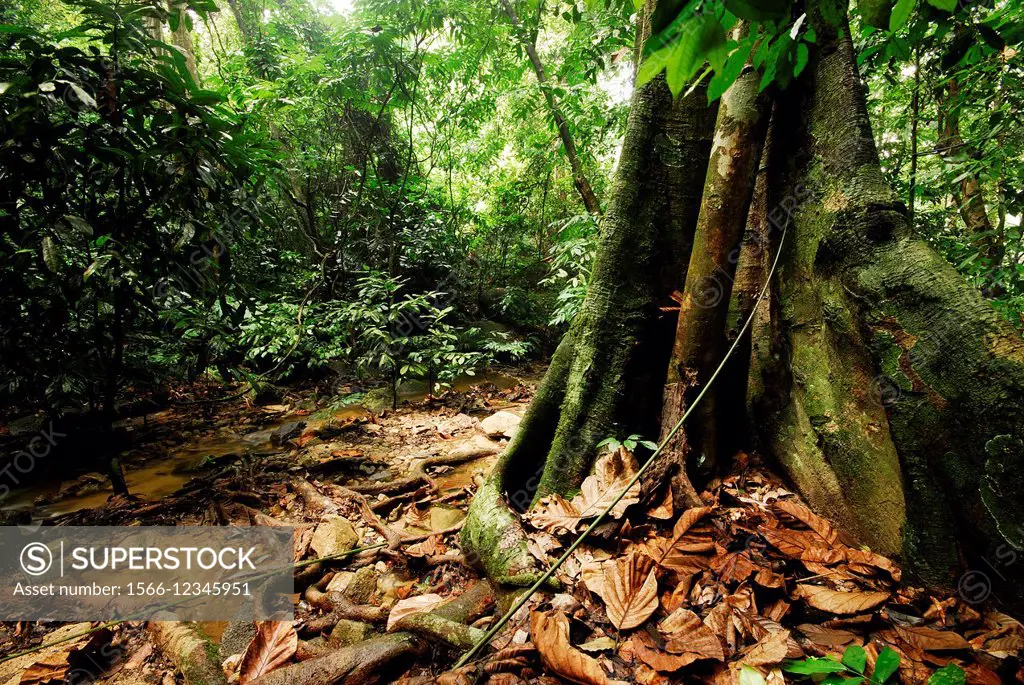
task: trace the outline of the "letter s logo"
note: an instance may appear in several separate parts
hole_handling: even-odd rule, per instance
[[[44,574],[51,568],[53,561],[52,553],[48,547],[40,542],[33,542],[25,546],[22,551],[20,557],[21,566],[26,573],[32,576],[39,576]]]

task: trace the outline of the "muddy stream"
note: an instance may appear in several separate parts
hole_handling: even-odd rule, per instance
[[[330,421],[336,423],[370,416],[371,411],[359,403],[339,408],[314,411],[302,411],[295,407],[281,407],[282,411],[256,430],[245,433],[227,425],[192,437],[166,451],[166,456],[154,455],[142,461],[127,453],[123,460],[125,476],[132,495],[146,501],[154,501],[171,495],[212,465],[243,455],[248,457],[278,453],[285,449],[272,441],[276,432],[298,422],[305,422],[305,430],[317,429]],[[28,486],[12,491],[2,504],[3,510],[31,510],[33,519],[37,520],[103,506],[112,493],[108,478],[102,474],[68,466],[68,470],[51,474]],[[457,380],[451,388],[459,393],[481,384],[490,384],[500,390],[515,386],[520,380],[504,373],[490,372]],[[471,483],[472,464],[465,464],[446,474],[444,489],[464,487]],[[406,406],[418,404],[426,398],[425,389],[415,387],[399,389],[399,405]],[[143,425],[163,420],[176,410],[168,409],[133,420]],[[263,407],[252,411],[265,411],[273,408]]]

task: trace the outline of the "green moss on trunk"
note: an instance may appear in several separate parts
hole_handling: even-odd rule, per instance
[[[783,143],[799,152],[774,181],[773,198],[802,195],[793,212],[794,236],[787,249],[783,273],[784,327],[792,365],[790,402],[776,418],[776,452],[815,505],[829,511],[822,498],[840,497],[862,538],[874,512],[897,512],[897,495],[884,485],[899,482],[892,451],[899,455],[906,495],[905,551],[912,568],[928,582],[953,582],[960,559],[1005,559],[1000,550],[1021,548],[1023,480],[1018,449],[1005,448],[1024,436],[1024,342],[947,262],[911,233],[904,207],[888,186],[880,168],[847,26],[837,31],[821,19],[821,0],[809,6],[822,48],[781,115]],[[1000,573],[1010,579],[1003,599],[1021,601],[1021,569],[1007,566]],[[809,457],[822,473],[805,474]]]

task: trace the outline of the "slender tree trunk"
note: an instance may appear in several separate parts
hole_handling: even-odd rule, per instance
[[[683,410],[707,381],[725,355],[728,312],[741,244],[754,191],[756,176],[769,120],[769,102],[767,96],[759,91],[760,75],[749,65],[722,97],[695,236],[681,301],[672,357],[669,365],[661,423],[663,438],[680,419]],[[686,438],[703,472],[709,473],[718,462],[720,418],[717,407],[717,388],[706,395],[686,429]],[[679,461],[683,441],[677,438],[666,449]]]
[[[588,212],[596,217],[601,215],[600,203],[586,175],[567,121],[558,102],[549,86],[547,76],[536,48],[535,40],[528,39],[523,35],[524,27],[510,0],[501,0],[502,8],[508,17],[528,56],[554,120],[573,174],[574,183]]]
[[[247,0],[227,0],[228,4],[236,22],[237,27],[245,45],[249,45],[256,38],[256,29],[249,12],[241,4]]]
[[[998,267],[1003,258],[1005,247],[997,235],[988,214],[988,209],[979,177],[973,173],[967,173],[954,185],[953,196],[970,237],[978,247],[990,268]],[[937,101],[940,113],[940,125],[938,147],[944,158],[953,163],[970,157],[971,153],[960,132],[959,115],[959,84],[956,78],[951,78],[942,90],[937,91]]]
[[[1024,547],[1024,413],[1024,342],[949,264],[911,233],[905,208],[885,181],[871,133],[864,94],[847,25],[837,30],[822,19],[822,5],[832,3],[831,11],[845,14],[846,4],[838,0],[814,0],[808,10],[820,44],[809,68],[778,115],[772,150],[800,150],[771,184],[771,203],[791,202],[793,236],[785,248],[780,285],[782,292],[782,349],[790,368],[787,400],[774,418],[773,451],[813,506],[836,519],[879,552],[904,553],[913,570],[927,582],[952,582],[958,562],[1004,564],[992,586],[1003,601],[1021,603],[1021,569],[1007,564],[1007,553]]]
[[[908,219],[912,228],[915,224],[916,197],[918,184],[917,179],[919,160],[919,143],[918,139],[920,114],[921,64],[921,48],[917,47],[914,52],[915,58],[914,89],[911,102],[911,167],[908,197]]]
[[[661,76],[635,91],[622,150],[586,300],[557,352],[517,435],[503,454],[490,478],[474,498],[463,534],[464,548],[478,557],[492,578],[519,584],[528,581],[534,564],[518,521],[506,507],[503,497],[522,509],[546,493],[568,494],[578,487],[591,468],[600,440],[613,435],[621,438],[635,432],[651,438],[657,434],[657,417],[675,322],[664,310],[670,309],[672,293],[681,286],[689,258],[711,141],[715,110],[707,106],[705,90],[699,88],[688,97],[675,102]]]
[[[168,10],[171,15],[176,17],[177,28],[172,30],[172,41],[185,58],[186,67],[194,82],[198,87],[199,81],[199,75],[197,70],[194,46],[192,36],[187,23],[187,6],[179,0],[168,0]]]

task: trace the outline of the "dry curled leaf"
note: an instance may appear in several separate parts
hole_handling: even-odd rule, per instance
[[[657,610],[659,604],[657,592],[657,581],[652,560],[645,555],[633,552],[626,557],[617,558],[611,563],[604,565],[605,573],[604,581],[595,590],[604,600],[608,617],[612,624],[620,630],[627,630],[639,626]]]
[[[839,629],[832,629],[814,624],[801,624],[796,627],[806,638],[815,644],[833,648],[840,647],[853,643],[861,644],[862,640],[858,638],[857,634],[847,630]]]
[[[839,533],[829,521],[815,514],[808,508],[792,500],[778,500],[773,505],[773,509],[789,516],[802,523],[819,535],[825,545],[832,546],[839,540]]]
[[[31,665],[21,676],[20,685],[42,685],[50,683],[65,683],[65,677],[70,668],[67,652],[62,651],[51,655]]]
[[[793,591],[793,596],[804,599],[811,607],[827,612],[844,615],[860,613],[878,607],[890,598],[890,593],[865,591],[844,592],[833,590],[820,586],[801,584]]]
[[[786,630],[779,630],[770,633],[754,645],[750,649],[740,656],[740,661],[747,665],[760,667],[765,666],[773,666],[783,661],[787,656],[789,649],[790,632]]]
[[[693,654],[702,659],[725,660],[725,653],[721,642],[714,632],[693,612],[687,609],[681,608],[675,611],[657,627],[665,636],[667,641],[666,646],[667,651],[678,654]]]
[[[113,637],[111,629],[103,628],[88,636],[69,643],[31,665],[21,676],[19,685],[44,685],[50,683],[64,683],[71,679],[82,679],[89,673],[94,680],[97,672],[109,665],[109,654],[107,649]]]
[[[572,504],[584,518],[593,518],[608,508],[627,487],[638,469],[635,460],[626,448],[620,447],[616,451],[607,453],[598,459],[595,465],[595,473],[585,479],[581,485],[581,493],[572,499]],[[609,515],[613,518],[621,518],[628,507],[639,502],[641,487],[639,483],[634,483],[622,498],[612,506]]]
[[[580,513],[573,504],[556,493],[542,499],[529,516],[530,523],[538,529],[554,533],[574,531],[577,526],[582,519]]]
[[[408,616],[423,613],[428,613],[445,602],[446,598],[437,594],[425,594],[398,601],[393,607],[388,617],[387,626],[387,630],[391,631],[400,620]]]
[[[687,534],[690,530],[699,520],[712,511],[710,507],[696,507],[683,512],[674,526],[672,536],[661,542],[660,554],[654,560],[661,566],[678,570],[681,567],[690,568],[695,564],[692,555],[692,550],[687,549]]]
[[[530,634],[544,665],[557,675],[567,680],[584,685],[606,685],[610,682],[597,660],[578,651],[569,643],[569,620],[561,611],[532,611],[530,617]]]
[[[656,671],[669,673],[674,672],[698,660],[700,656],[694,653],[674,654],[663,650],[656,646],[652,638],[645,631],[639,631],[631,637],[634,655]]]
[[[971,645],[959,634],[949,631],[942,631],[924,626],[905,626],[894,623],[893,628],[900,638],[915,648],[927,651],[943,651],[967,649],[971,649]]]
[[[298,637],[293,623],[280,621],[257,622],[257,631],[245,652],[238,668],[239,682],[243,685],[279,667],[292,658],[298,648]]]

